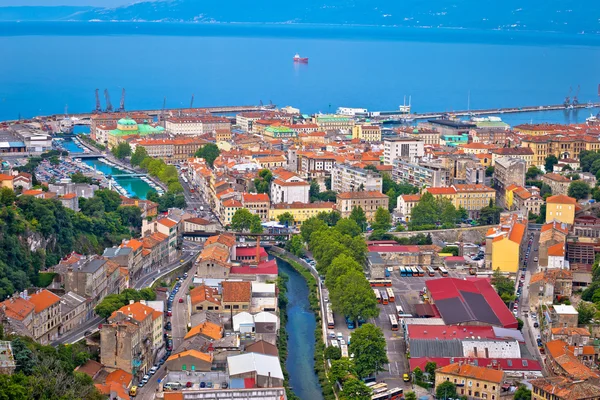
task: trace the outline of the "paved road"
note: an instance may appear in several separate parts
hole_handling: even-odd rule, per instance
[[[188,207],[188,211],[193,213],[197,213],[199,217],[212,221],[214,221],[220,224],[219,220],[207,202],[202,197],[197,188],[196,187],[193,194],[190,189],[193,186],[190,182],[190,178],[185,177],[188,179],[188,182],[183,181],[183,179],[180,179],[180,183],[184,189],[184,196]]]

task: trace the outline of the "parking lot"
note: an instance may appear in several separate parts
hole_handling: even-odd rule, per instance
[[[377,380],[386,382],[389,387],[398,387],[413,390],[412,384],[403,382],[403,373],[409,373],[409,369],[403,331],[400,323],[398,331],[392,331],[389,317],[390,313],[396,315],[396,306],[401,305],[405,313],[415,314],[415,304],[424,303],[419,294],[424,288],[426,281],[432,279],[438,279],[442,278],[437,269],[435,276],[413,277],[401,277],[398,269],[396,268],[387,279],[391,279],[396,302],[390,302],[386,305],[379,303],[380,313],[378,317],[369,321],[382,329],[387,343],[387,354],[389,361],[385,371],[377,374]],[[327,331],[330,335],[334,331],[336,335],[340,332],[346,342],[352,330],[348,329],[344,316],[334,313],[335,323],[335,329]],[[449,270],[449,276],[462,279],[469,275],[467,270],[459,271]],[[324,298],[329,298],[328,293],[324,289]],[[327,345],[331,345],[330,338]],[[377,289],[386,289],[379,286]]]

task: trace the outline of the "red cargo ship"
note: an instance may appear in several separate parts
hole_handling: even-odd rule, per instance
[[[294,58],[293,59],[295,63],[308,63],[308,58],[306,58],[300,57],[298,53],[294,56]]]

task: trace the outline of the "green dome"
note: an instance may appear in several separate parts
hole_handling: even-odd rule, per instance
[[[119,120],[118,120],[117,124],[119,125],[130,126],[137,125],[137,124],[133,119],[129,118],[123,118]]]

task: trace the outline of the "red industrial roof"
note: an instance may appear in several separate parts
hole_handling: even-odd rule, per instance
[[[473,321],[477,321],[477,315],[482,316],[487,312],[483,309],[484,305],[480,305],[474,304],[474,298],[468,295],[469,299],[465,299],[467,293],[479,295],[487,304],[502,326],[506,328],[517,328],[518,324],[514,316],[488,281],[484,279],[465,280],[454,278],[440,278],[426,281],[426,285],[429,292],[434,303],[448,299],[458,299],[467,313],[457,317],[460,318],[468,318],[461,322]],[[445,322],[448,317],[455,319],[456,315],[450,316],[445,316],[444,311],[448,309],[438,304],[437,305]],[[491,319],[486,322],[491,323]],[[451,321],[455,323],[458,321]]]
[[[427,357],[419,357],[415,358],[410,358],[409,361],[411,371],[418,367],[422,370],[425,370],[425,365],[429,362],[435,362],[438,368],[451,364],[451,360],[455,363],[466,362],[477,365],[481,367],[499,368],[505,371],[541,371],[542,368],[539,362],[531,359],[509,358],[498,359],[484,358],[465,358],[459,357],[447,358],[437,357],[433,358]]]
[[[250,266],[246,265],[240,266],[232,266],[230,270],[230,274],[247,275],[255,274],[256,275],[278,275],[278,268],[275,260],[271,260],[259,264],[256,266]]]
[[[407,325],[407,331],[409,339],[425,339],[446,340],[471,338],[472,336],[490,339],[496,339],[497,337],[492,326],[473,326],[469,325],[464,326],[452,325],[411,325]]]
[[[420,251],[419,247],[415,245],[373,245],[368,247],[368,251],[371,252],[387,253],[388,252],[405,252],[416,253]]]
[[[256,256],[256,247],[237,247],[236,250],[236,257],[245,257]],[[268,257],[267,253],[263,247],[260,247],[260,257]]]

